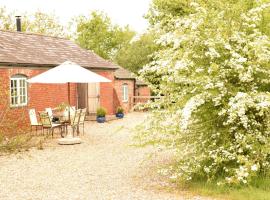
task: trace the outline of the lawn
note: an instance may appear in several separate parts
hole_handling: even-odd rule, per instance
[[[202,182],[194,182],[188,185],[182,186],[180,187],[184,187],[189,190],[193,193],[202,195],[209,196],[224,200],[270,200],[270,178],[262,178],[252,182],[249,186],[236,187],[222,186],[218,186],[215,184],[206,183]]]

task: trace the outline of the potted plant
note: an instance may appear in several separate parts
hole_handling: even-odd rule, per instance
[[[122,107],[118,107],[116,113],[116,117],[119,118],[123,118],[124,116],[124,109]]]
[[[101,107],[97,109],[97,118],[96,119],[98,123],[103,123],[107,120],[106,119],[105,117],[107,112],[106,111],[104,108]]]
[[[64,102],[60,103],[56,108],[58,113],[59,112],[61,113],[64,112],[67,107],[69,107],[69,104],[68,104]]]

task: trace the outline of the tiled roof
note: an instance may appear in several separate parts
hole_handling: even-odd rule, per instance
[[[120,79],[132,79],[136,80],[136,85],[141,86],[143,86],[148,85],[144,82],[139,80],[134,76],[133,75],[131,72],[119,66],[118,65],[118,69],[115,72],[115,78]]]
[[[118,68],[115,72],[115,77],[118,79],[135,79],[135,78],[130,71],[127,70],[119,66],[118,67]]]
[[[148,85],[144,82],[139,80],[136,80],[136,85],[139,86],[146,86]]]
[[[19,64],[23,65],[24,64],[35,65],[39,66],[46,65],[56,66],[68,60],[76,63],[84,67],[91,68],[98,68],[117,69],[118,67],[112,63],[103,59],[94,53],[90,51],[83,49],[73,42],[67,39],[36,34],[32,34],[19,32],[3,31],[0,30],[0,62],[2,65],[6,63],[9,64]]]

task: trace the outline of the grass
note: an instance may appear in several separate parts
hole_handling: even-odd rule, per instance
[[[189,184],[184,186],[180,186],[180,187],[184,187],[188,190],[195,194],[200,194],[206,196],[213,197],[218,199],[227,200],[270,200],[270,178],[258,178],[251,183],[247,186],[232,187],[228,186],[216,186],[218,185],[211,183],[199,182],[193,182]]]

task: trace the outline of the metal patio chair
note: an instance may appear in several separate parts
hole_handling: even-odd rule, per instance
[[[39,122],[38,121],[36,114],[36,113],[35,109],[29,109],[29,113],[28,111],[29,115],[31,128],[31,134],[33,130],[33,128],[34,126],[36,130],[36,134],[37,134],[39,126],[41,128],[42,128],[42,124]]]
[[[83,128],[83,135],[84,133],[84,124],[86,116],[86,108],[82,109],[81,110],[79,121],[78,129],[78,133],[80,133],[80,131],[79,127],[82,126]]]
[[[72,129],[72,131],[73,137],[76,130],[78,135],[78,129],[80,120],[81,110],[82,109],[77,109],[79,110],[75,110],[74,117],[71,118],[70,128],[71,127]]]
[[[61,135],[62,136],[63,129],[62,131],[63,125],[61,124],[56,124],[52,123],[52,120],[47,112],[41,112],[39,113],[42,126],[43,133],[44,135],[44,131],[46,128],[49,134],[51,133],[53,138],[54,130],[54,129],[59,128]]]

